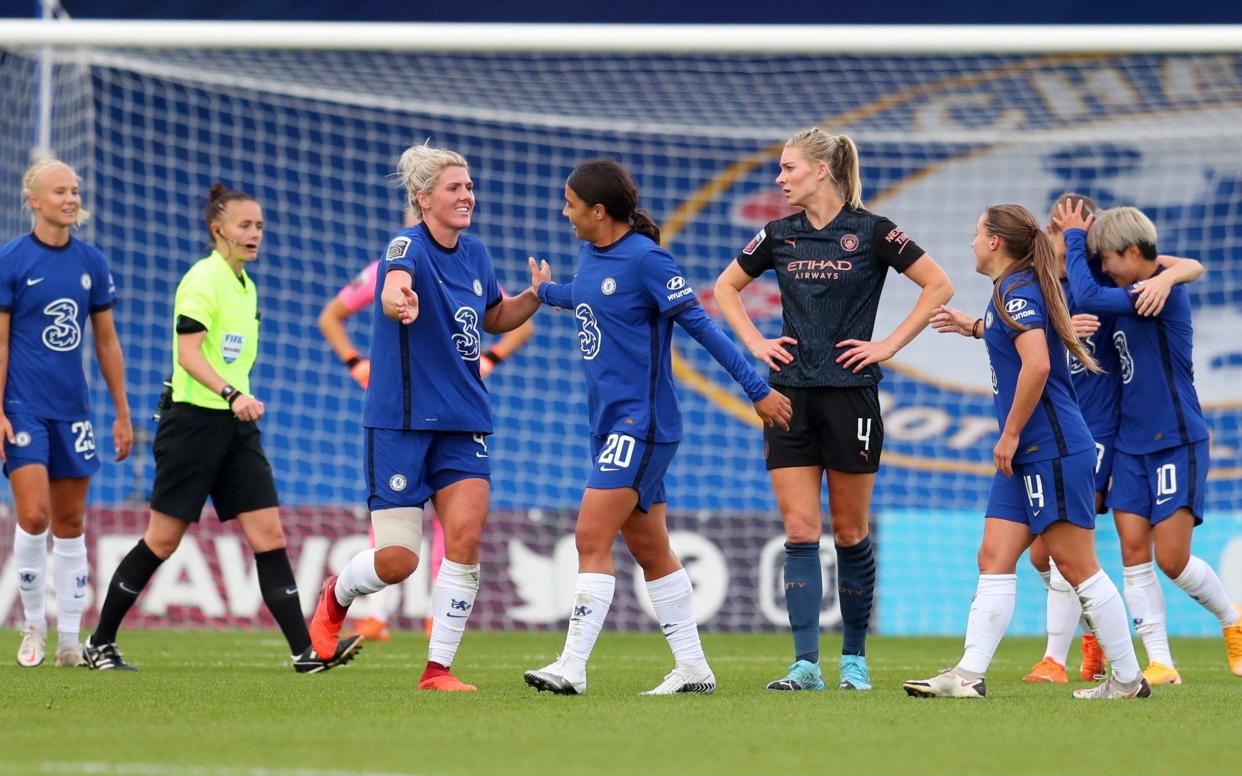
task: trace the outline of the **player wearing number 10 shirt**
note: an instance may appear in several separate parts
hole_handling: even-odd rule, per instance
[[[474,691],[476,687],[461,681],[449,671],[480,587],[479,544],[488,509],[491,470],[485,437],[493,432],[490,407],[480,373],[481,332],[502,333],[517,328],[531,317],[541,304],[533,290],[503,299],[486,245],[464,232],[470,225],[476,200],[467,160],[455,151],[423,145],[406,149],[398,164],[398,172],[419,225],[398,232],[388,243],[377,274],[370,378],[364,408],[366,457],[365,473],[376,548],[356,554],[339,574],[326,580],[310,629],[314,648],[335,649],[348,607],[358,598],[402,581],[415,571],[420,559],[424,504],[432,500],[445,532],[445,557],[432,589],[433,623],[420,690]]]
[[[627,170],[612,160],[592,160],[579,165],[566,181],[564,214],[582,243],[575,277],[568,283],[545,282],[537,286],[540,299],[574,314],[587,381],[593,466],[581,504],[576,530],[579,567],[566,642],[558,659],[544,668],[524,672],[525,681],[538,690],[573,696],[586,692],[587,664],[615,593],[615,570],[610,551],[619,532],[643,571],[653,608],[676,661],[673,670],[646,696],[713,692],[717,682],[701,647],[693,605],[691,580],[671,548],[666,523],[665,475],[683,433],[672,375],[671,346],[674,320],[703,345],[745,390],[760,418],[787,428],[791,405],[783,395],[767,386],[733,344],[706,315],[675,259],[659,245],[659,228],[638,205],[638,190]]]
[[[0,430],[5,475],[10,479],[16,508],[14,558],[25,622],[17,663],[25,667],[37,667],[45,658],[48,533],[51,527],[58,615],[58,641],[55,661],[58,666],[83,665],[83,651],[78,637],[88,583],[87,551],[84,536],[84,511],[90,478],[101,467],[93,432],[82,350],[88,318],[93,331],[96,355],[116,408],[113,436],[116,461],[127,457],[133,436],[124,384],[124,365],[111,310],[117,298],[104,254],[71,234],[72,227],[85,220],[76,173],[64,163],[50,159],[35,163],[24,176],[23,199],[33,216],[33,231],[0,247],[0,392],[3,396]]]
[[[1140,317],[1135,306],[1137,288],[1163,270],[1156,260],[1157,229],[1141,211],[1127,206],[1084,217],[1080,207],[1059,206],[1057,222],[1065,231],[1068,276],[1071,289],[1082,310],[1116,316],[1115,344],[1120,361],[1121,415],[1108,505],[1114,512],[1126,578],[1126,597],[1132,619],[1152,663],[1145,672],[1152,683],[1181,683],[1168,648],[1163,594],[1151,566],[1154,543],[1156,565],[1179,587],[1216,616],[1223,630],[1230,670],[1242,677],[1242,609],[1232,603],[1213,568],[1190,552],[1193,528],[1203,520],[1209,453],[1209,434],[1193,382],[1191,303],[1186,289],[1175,285],[1161,311],[1153,317]],[[1101,257],[1102,269],[1119,288],[1105,288],[1093,277],[1087,262],[1087,249]]]

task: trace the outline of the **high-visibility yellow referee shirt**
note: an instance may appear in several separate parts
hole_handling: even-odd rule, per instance
[[[256,287],[243,269],[240,281],[223,256],[214,250],[210,255],[196,262],[184,276],[177,288],[174,307],[173,356],[173,402],[185,402],[209,409],[229,409],[229,403],[219,395],[194,379],[180,366],[178,356],[179,336],[176,332],[176,322],[181,315],[197,321],[208,329],[200,349],[209,363],[224,380],[243,394],[250,394],[249,374],[257,355],[259,325]]]

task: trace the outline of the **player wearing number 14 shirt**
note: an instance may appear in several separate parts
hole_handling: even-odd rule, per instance
[[[540,299],[574,314],[587,381],[593,465],[575,527],[579,564],[566,642],[558,659],[545,667],[524,672],[525,682],[538,690],[573,696],[586,692],[586,666],[615,594],[615,569],[610,551],[619,532],[643,572],[652,605],[676,661],[672,671],[646,695],[709,694],[717,684],[701,647],[693,605],[691,580],[671,548],[666,523],[665,475],[683,434],[671,366],[671,344],[674,321],[694,336],[745,390],[760,418],[787,428],[791,405],[783,395],[767,386],[732,343],[704,313],[692,289],[671,255],[659,245],[659,228],[638,205],[638,189],[627,171],[612,160],[592,160],[579,165],[566,181],[564,214],[582,243],[575,277],[568,283],[543,282],[537,286]]]
[[[58,628],[56,666],[82,666],[84,654],[78,637],[88,583],[87,551],[84,536],[84,510],[90,478],[101,467],[93,433],[82,349],[88,318],[93,331],[96,355],[117,410],[113,432],[116,461],[127,457],[133,439],[125,391],[123,360],[110,309],[117,300],[105,255],[71,234],[72,227],[85,220],[77,176],[71,168],[55,159],[34,163],[24,176],[24,200],[35,219],[32,231],[0,248],[0,391],[3,395],[0,428],[5,475],[10,479],[16,507],[14,558],[25,619],[18,664],[35,668],[44,661],[47,627],[45,607],[49,524],[52,528]]]

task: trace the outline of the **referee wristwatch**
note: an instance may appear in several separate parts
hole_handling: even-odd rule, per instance
[[[231,385],[227,384],[220,390],[219,394],[228,404],[231,407],[234,401],[241,396],[241,392]]]

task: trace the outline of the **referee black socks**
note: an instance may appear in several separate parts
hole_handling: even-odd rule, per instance
[[[114,642],[121,622],[162,562],[150,549],[141,538],[132,550],[122,559],[112,578],[101,610],[99,623],[91,638],[93,644],[100,645]]]
[[[302,655],[311,645],[307,626],[302,612],[297,586],[286,549],[282,548],[256,553],[255,558],[259,585],[264,602],[284,634],[293,655]]]

